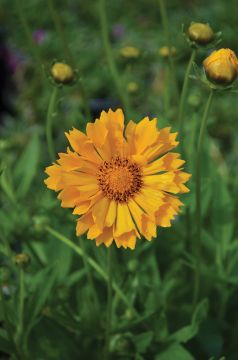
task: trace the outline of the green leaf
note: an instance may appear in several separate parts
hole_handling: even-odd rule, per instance
[[[27,331],[29,332],[36,323],[41,312],[46,302],[49,297],[56,279],[55,266],[50,266],[43,270],[38,273],[34,280],[33,288],[30,290],[33,290],[33,294],[30,296],[30,300],[27,307],[28,308],[27,315],[28,320],[26,321],[27,325]]]
[[[174,344],[166,350],[156,356],[155,360],[195,360],[195,358],[182,346],[178,344]]]
[[[194,337],[198,333],[201,322],[206,318],[208,310],[208,301],[207,299],[203,299],[197,306],[193,314],[191,324],[183,327],[171,335],[170,334],[169,340],[174,341],[181,343],[185,343]]]
[[[28,191],[30,187],[36,173],[38,162],[39,162],[40,148],[39,136],[38,133],[34,133],[22,154],[17,164],[14,175],[19,184],[17,189],[17,193],[20,197],[24,197]]]
[[[0,185],[2,189],[6,195],[9,199],[11,201],[14,203],[16,201],[15,194],[13,188],[12,178],[10,173],[10,169],[7,167],[1,171],[0,180]]]
[[[12,354],[13,351],[10,341],[9,341],[5,330],[1,329],[0,330],[0,351],[2,351],[8,354]]]
[[[139,335],[134,336],[133,340],[136,346],[137,351],[140,353],[141,353],[145,352],[150,345],[152,341],[153,337],[153,332],[151,331],[146,332],[142,333]]]

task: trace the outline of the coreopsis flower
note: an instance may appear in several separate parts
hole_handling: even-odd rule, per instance
[[[237,78],[238,72],[238,60],[233,50],[227,49],[219,49],[219,50],[212,52],[203,62],[204,69],[207,77],[209,80],[217,84],[226,85],[230,85]]]
[[[55,82],[59,84],[71,84],[74,80],[74,72],[72,68],[68,65],[64,63],[59,62],[55,62],[51,69],[51,74]]]
[[[95,239],[97,245],[104,244],[108,247],[115,241],[117,247],[121,247],[134,249],[138,238],[144,237],[149,240],[156,236],[156,226],[169,227],[182,204],[176,195],[180,193],[185,193],[189,191],[185,184],[191,175],[181,170],[184,162],[178,153],[167,152],[179,144],[176,140],[177,133],[171,133],[169,127],[159,130],[157,128],[157,118],[150,120],[147,116],[137,124],[131,120],[124,129],[124,115],[121,109],[115,111],[109,110],[107,114],[104,110],[94,124],[88,122],[85,134],[75,128],[66,134],[72,149],[68,148],[66,153],[60,153],[57,162],[45,169],[49,177],[45,181],[48,188],[59,192],[58,198],[61,202],[61,206],[73,208],[73,214],[81,216],[77,219],[76,234],[79,236],[87,231],[87,239]]]
[[[131,46],[125,46],[127,47],[123,47],[120,51],[121,56],[123,56],[125,58],[138,58],[140,54],[140,50],[138,48]]]
[[[214,33],[212,29],[209,24],[203,23],[193,23],[189,26],[188,31],[188,36],[191,41],[193,41],[198,44],[205,45],[211,42],[214,38]]]

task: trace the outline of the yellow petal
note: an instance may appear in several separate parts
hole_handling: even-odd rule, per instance
[[[175,170],[182,166],[185,162],[184,160],[179,159],[180,154],[174,153],[168,153],[163,156],[157,160],[143,167],[143,174],[146,175],[151,175],[159,172],[166,171],[170,171]]]
[[[77,220],[76,232],[77,236],[79,236],[86,232],[90,226],[91,227],[94,223],[92,216],[92,214],[91,212],[84,215]]]
[[[62,178],[62,169],[59,165],[55,164],[46,168],[45,171],[49,176],[48,178],[44,180],[44,182],[50,190],[51,189],[57,191],[61,190],[63,188],[61,180]]]
[[[123,203],[118,203],[117,208],[117,213],[116,224],[114,232],[114,238],[117,237],[118,237],[124,233],[127,233],[131,231],[132,230],[136,231],[136,228],[134,223],[131,217],[130,211],[129,210],[127,204]]]
[[[92,208],[92,212],[93,218],[95,222],[101,230],[102,228],[103,230],[104,225],[110,202],[110,200],[106,197],[102,197],[102,199],[96,202]]]
[[[150,161],[158,157],[166,152],[167,152],[173,148],[178,145],[178,142],[176,141],[177,133],[170,133],[170,127],[168,127],[163,129],[158,132],[158,135],[156,140],[152,146],[147,148],[143,153],[143,155],[148,159],[146,160]]]
[[[165,202],[156,213],[156,221],[157,225],[159,225],[163,227],[169,227],[171,226],[171,222],[177,214],[179,211],[180,206],[183,205],[181,201],[175,197],[172,196],[168,194],[165,197]]]
[[[90,139],[84,134],[78,130],[74,129],[68,133],[65,133],[65,134],[69,141],[71,146],[76,152],[84,157],[90,161],[96,163],[96,164],[100,164],[102,162],[102,158],[99,156],[94,147]]]
[[[102,232],[101,228],[99,228],[97,224],[94,224],[94,225],[90,227],[87,234],[87,238],[90,239],[94,239],[99,236]]]
[[[97,237],[96,240],[96,245],[98,246],[103,243],[108,247],[110,246],[113,240],[113,236],[112,227],[105,227],[103,230],[102,234]]]
[[[116,202],[112,200],[109,205],[108,210],[105,221],[105,226],[109,227],[113,225],[115,221],[116,217],[117,209],[117,204]]]

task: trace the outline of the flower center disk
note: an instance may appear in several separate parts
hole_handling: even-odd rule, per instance
[[[99,168],[97,175],[98,182],[100,188],[103,192],[109,199],[114,200],[121,203],[126,202],[137,193],[138,193],[142,186],[142,176],[140,167],[135,163],[132,162],[128,159],[117,156],[110,161],[105,161]]]

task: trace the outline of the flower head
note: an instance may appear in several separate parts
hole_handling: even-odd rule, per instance
[[[209,24],[203,23],[193,23],[189,26],[188,31],[188,36],[191,41],[193,41],[198,44],[205,45],[209,43],[213,40],[214,36],[214,33],[212,29]]]
[[[203,64],[206,75],[208,79],[217,84],[228,85],[232,83],[237,77],[238,73],[238,60],[235,54],[232,50],[228,49],[220,49],[215,51],[204,60]]]
[[[73,214],[81,216],[77,221],[76,232],[78,236],[87,232],[87,239],[95,239],[97,245],[104,244],[109,247],[114,240],[118,247],[135,249],[136,239],[144,236],[148,241],[156,236],[156,229],[158,225],[164,227],[171,226],[171,221],[178,212],[182,204],[175,194],[185,193],[190,190],[183,184],[189,179],[190,175],[182,170],[184,161],[179,158],[179,153],[167,152],[179,144],[176,140],[177,133],[171,133],[169,128],[157,130],[157,120],[146,117],[137,124],[131,120],[124,130],[124,115],[121,109],[114,111],[102,112],[100,118],[93,123],[87,123],[86,134],[74,129],[66,135],[73,150],[68,149],[66,153],[60,153],[56,163],[46,168],[46,172],[49,176],[45,181],[48,188],[60,192],[58,196],[62,207],[74,208]]]
[[[52,66],[51,71],[51,73],[53,78],[56,83],[61,84],[69,84],[73,82],[74,80],[74,73],[72,68],[68,65],[64,63],[57,62]]]

